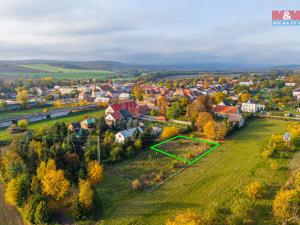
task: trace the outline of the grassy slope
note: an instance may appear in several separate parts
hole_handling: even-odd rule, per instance
[[[249,180],[253,178],[262,182],[272,184],[268,189],[268,197],[259,201],[260,207],[257,224],[266,224],[270,225],[275,223],[268,214],[271,209],[272,199],[276,190],[285,182],[287,173],[286,169],[275,171],[271,171],[268,164],[260,156],[262,144],[264,139],[273,133],[282,133],[285,129],[287,123],[283,121],[261,121],[249,122],[246,127],[233,135],[220,147],[201,160],[193,166],[177,176],[155,191],[151,193],[144,192],[138,193],[126,192],[121,189],[123,180],[118,180],[107,177],[103,184],[102,189],[107,188],[109,181],[111,186],[116,188],[120,185],[119,195],[112,190],[111,193],[103,193],[100,186],[98,192],[104,206],[108,207],[105,199],[113,198],[110,207],[105,209],[104,218],[99,224],[122,225],[129,224],[133,225],[154,224],[164,224],[165,220],[175,214],[178,210],[182,210],[188,208],[193,208],[197,210],[205,209],[212,202],[228,205],[233,198],[244,186]],[[288,160],[282,160],[281,165],[286,166]]]
[[[110,71],[102,70],[96,70],[74,69],[70,69],[51,65],[47,64],[31,64],[27,65],[20,65],[20,67],[31,69],[36,69],[42,71],[40,72],[6,72],[0,73],[0,79],[25,78],[32,78],[53,77],[57,79],[91,79],[95,78],[100,79],[112,79],[116,80],[121,79],[133,79],[132,75],[126,74],[118,74],[114,72]]]
[[[63,117],[45,120],[37,122],[32,123],[27,127],[30,129],[37,129],[43,127],[48,127],[57,122],[64,122],[68,124],[69,123],[74,122],[78,122],[84,119],[85,116],[88,115],[92,117],[98,117],[104,114],[104,110],[100,109],[102,110],[97,110],[86,112],[78,113],[71,115]],[[12,136],[7,130],[8,129],[3,129],[1,130],[0,131],[0,140],[6,140],[11,139],[11,135]]]

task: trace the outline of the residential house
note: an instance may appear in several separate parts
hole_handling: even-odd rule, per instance
[[[75,133],[79,132],[80,128],[81,130],[81,126],[80,123],[76,122],[72,123],[70,123],[68,127],[68,129],[72,131],[73,132],[77,132]]]
[[[296,83],[287,83],[286,81],[285,86],[288,87],[295,87],[296,85]]]
[[[115,135],[115,142],[120,143],[126,143],[124,142],[132,138],[134,134],[136,131],[137,129],[138,131],[138,132],[142,133],[143,131],[143,129],[139,127],[134,127],[136,128],[132,128],[125,130],[121,131],[116,134]]]
[[[87,92],[83,92],[83,91],[79,93],[78,99],[81,100],[88,100],[89,98],[89,93]]]
[[[263,111],[265,109],[265,105],[264,105],[253,103],[250,101],[246,102],[248,103],[242,103],[241,110],[244,112],[257,113],[255,112]]]
[[[229,115],[234,114],[239,114],[239,110],[237,106],[231,106],[221,105],[217,105],[213,108],[213,112],[216,116],[226,118],[230,117],[229,116]]]
[[[239,85],[249,86],[254,84],[253,83],[252,81],[251,81],[247,82],[240,82]]]
[[[115,123],[122,120],[128,120],[132,118],[132,116],[128,110],[124,109],[124,110],[115,111],[115,112],[107,114],[107,116],[105,118],[106,124],[110,126],[117,124]]]
[[[114,113],[121,110],[126,110],[130,112],[130,113],[133,117],[137,117],[141,114],[143,113],[143,107],[138,105],[135,101],[126,101],[121,103],[109,105],[105,111],[105,115],[108,115],[110,113]]]
[[[119,100],[129,100],[131,97],[132,96],[128,93],[121,93],[119,96]]]
[[[231,126],[232,125],[238,124],[238,126],[240,129],[243,125],[244,126],[245,121],[244,120],[243,116],[238,114],[230,114],[228,118],[228,122]]]
[[[296,97],[300,96],[300,88],[296,88],[298,89],[293,90],[293,96],[297,96]]]
[[[95,125],[95,119],[93,118],[88,118],[80,122],[80,124],[81,128],[86,129],[94,129]]]

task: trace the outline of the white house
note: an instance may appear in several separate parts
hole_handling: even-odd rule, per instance
[[[251,81],[247,82],[240,82],[239,85],[249,86],[254,84],[253,83],[252,81]]]
[[[293,90],[293,96],[299,96],[300,94],[300,88],[296,88],[298,89]]]
[[[137,129],[142,133],[143,131],[143,129],[139,127],[134,127],[136,128],[132,128],[125,130],[121,131],[116,134],[115,135],[115,142],[120,143],[125,143],[125,141],[131,139],[133,135]]]
[[[255,113],[259,111],[263,111],[265,109],[265,105],[258,104],[254,103],[252,103],[249,101],[246,103],[242,103],[241,110],[244,112],[248,112]]]
[[[296,83],[287,83],[286,81],[285,86],[288,87],[295,87],[296,85]]]
[[[231,124],[238,124],[238,126],[240,129],[243,125],[244,126],[245,121],[242,115],[236,114],[230,114],[228,118],[228,123]]]
[[[122,100],[129,100],[131,97],[132,96],[128,93],[122,93],[119,95],[119,99]]]

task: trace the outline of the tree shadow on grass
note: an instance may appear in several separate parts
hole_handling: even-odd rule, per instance
[[[158,203],[146,202],[138,201],[140,202],[130,205],[125,204],[118,209],[122,211],[122,215],[118,214],[115,214],[103,217],[102,219],[116,219],[123,218],[127,216],[134,217],[139,217],[145,219],[163,214],[169,215],[171,211],[175,214],[180,211],[183,211],[189,209],[196,209],[200,208],[200,204],[189,203],[179,202],[164,202]]]

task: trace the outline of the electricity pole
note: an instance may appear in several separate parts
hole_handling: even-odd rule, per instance
[[[100,163],[101,158],[100,145],[100,136],[97,136],[97,158],[99,162],[100,164],[101,162]]]

